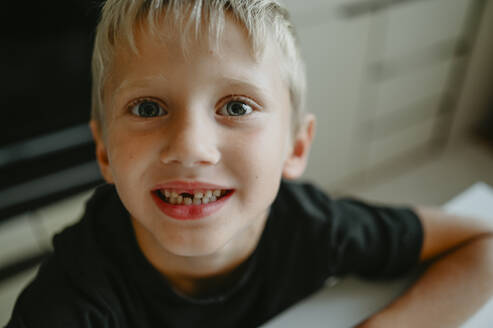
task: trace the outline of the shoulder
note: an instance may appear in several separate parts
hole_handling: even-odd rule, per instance
[[[111,187],[105,186],[98,189],[87,204],[85,214],[81,220],[55,236],[53,240],[54,251],[42,263],[35,278],[23,290],[16,302],[9,327],[92,327],[96,326],[109,327],[106,322],[115,322],[122,317],[121,306],[112,287],[115,283],[115,269],[108,260],[108,255],[104,253],[96,238],[98,227],[95,226],[98,217],[97,212],[106,208],[100,204],[113,195]]]
[[[299,199],[302,199],[306,197],[316,197],[316,199],[322,198],[324,200],[328,200],[329,198],[326,192],[321,189],[321,188],[310,182],[302,181],[298,181],[288,180],[282,179],[280,185],[279,196],[284,197],[291,197]]]
[[[294,240],[301,244],[297,249],[303,249],[308,251],[320,249],[320,245],[326,240],[330,224],[332,200],[326,193],[313,184],[306,182],[292,181],[282,180],[278,194],[271,208],[268,225],[268,231],[274,232],[276,242],[285,241],[290,247],[295,247]]]
[[[417,217],[416,213],[408,206],[390,206],[383,204],[371,203],[355,197],[333,197],[319,187],[311,183],[305,182],[296,182],[283,180],[281,184],[280,191],[275,203],[277,207],[286,209],[292,213],[302,212],[307,216],[328,219],[335,228],[349,228],[356,223],[364,225],[380,225],[382,220],[387,223],[391,223],[402,220],[408,220],[416,221]]]
[[[303,182],[282,180],[281,183],[278,195],[273,205],[276,207],[289,211],[291,213],[302,213],[306,216],[325,217],[333,202],[327,193],[320,188],[313,184],[308,182]]]
[[[342,274],[347,273],[358,273],[368,276],[395,276],[407,271],[411,267],[416,264],[423,238],[421,223],[415,212],[409,206],[389,206],[382,204],[369,203],[364,200],[352,197],[333,198],[315,186],[309,183],[289,182],[283,181],[275,209],[276,216],[283,218],[278,221],[278,226],[289,231],[308,245],[317,245],[328,251],[330,259],[332,273]]]
[[[94,327],[91,325],[104,323],[108,321],[108,312],[102,302],[100,297],[80,288],[70,280],[70,279],[57,264],[54,256],[50,255],[43,263],[33,281],[28,284],[17,299],[8,327],[38,327],[42,328],[47,327],[53,328],[62,327]]]
[[[329,230],[334,220],[338,205],[338,201],[333,199],[329,194],[313,183],[300,181],[292,181],[282,180],[278,195],[272,206],[272,217],[282,217],[282,223],[283,227],[288,221],[291,227],[298,233],[317,235],[320,237],[323,232]]]

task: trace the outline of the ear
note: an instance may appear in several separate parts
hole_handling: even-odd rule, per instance
[[[307,114],[304,121],[295,138],[291,152],[285,162],[282,173],[284,178],[289,179],[295,179],[300,177],[303,173],[306,167],[309,153],[315,131],[315,116],[312,114]]]
[[[106,147],[102,135],[100,125],[96,121],[92,120],[89,123],[89,124],[93,137],[95,144],[95,152],[97,161],[99,165],[100,170],[103,177],[107,183],[113,183],[113,179],[110,168],[109,163]]]

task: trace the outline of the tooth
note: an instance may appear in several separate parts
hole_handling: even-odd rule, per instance
[[[204,197],[203,199],[202,197],[202,202],[203,204],[207,204],[210,200],[210,198],[208,197]]]
[[[201,199],[197,198],[194,198],[193,200],[193,204],[198,205],[202,204],[201,203]]]
[[[210,198],[212,195],[212,191],[211,190],[207,190],[205,193],[205,197]]]
[[[216,201],[217,199],[217,197],[213,195],[210,199],[210,202]]]
[[[166,190],[164,190],[164,193],[165,197],[169,198],[171,194],[170,191]]]
[[[176,203],[178,204],[182,204],[183,200],[183,196],[179,195],[176,199]]]
[[[171,198],[175,198],[179,196],[178,195],[174,190],[173,192],[171,192],[170,196]]]
[[[217,197],[219,197],[221,194],[221,190],[214,190],[213,195]]]
[[[171,205],[172,204],[176,204],[177,202],[177,198],[176,197],[172,197],[170,200]]]
[[[192,199],[188,197],[184,197],[183,201],[185,205],[191,205],[192,203]]]
[[[201,192],[197,192],[195,193],[194,194],[194,198],[199,199],[203,198],[204,194]]]

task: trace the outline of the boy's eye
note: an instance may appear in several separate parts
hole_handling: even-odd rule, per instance
[[[144,100],[132,106],[131,107],[131,113],[137,116],[147,118],[161,116],[166,114],[166,112],[157,102],[149,100]]]
[[[242,116],[250,114],[253,110],[251,106],[240,101],[230,101],[222,107],[219,111],[220,115],[233,116]]]

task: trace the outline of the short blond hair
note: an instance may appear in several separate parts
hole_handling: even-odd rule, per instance
[[[135,31],[138,26],[146,26],[151,33],[158,32],[158,20],[163,19],[182,30],[182,42],[185,52],[187,42],[186,37],[192,28],[197,38],[203,23],[208,25],[209,39],[219,40],[225,25],[225,13],[231,14],[247,31],[251,44],[253,55],[257,57],[263,53],[266,43],[272,40],[278,44],[281,55],[281,68],[289,90],[292,109],[292,127],[294,132],[298,130],[304,110],[304,103],[306,84],[304,65],[299,48],[294,28],[287,11],[278,1],[272,0],[107,0],[102,7],[101,18],[96,30],[95,40],[92,61],[92,100],[91,117],[102,129],[104,125],[103,94],[105,84],[110,73],[109,68],[112,63],[117,45],[128,45],[135,53],[139,53],[135,43]]]

